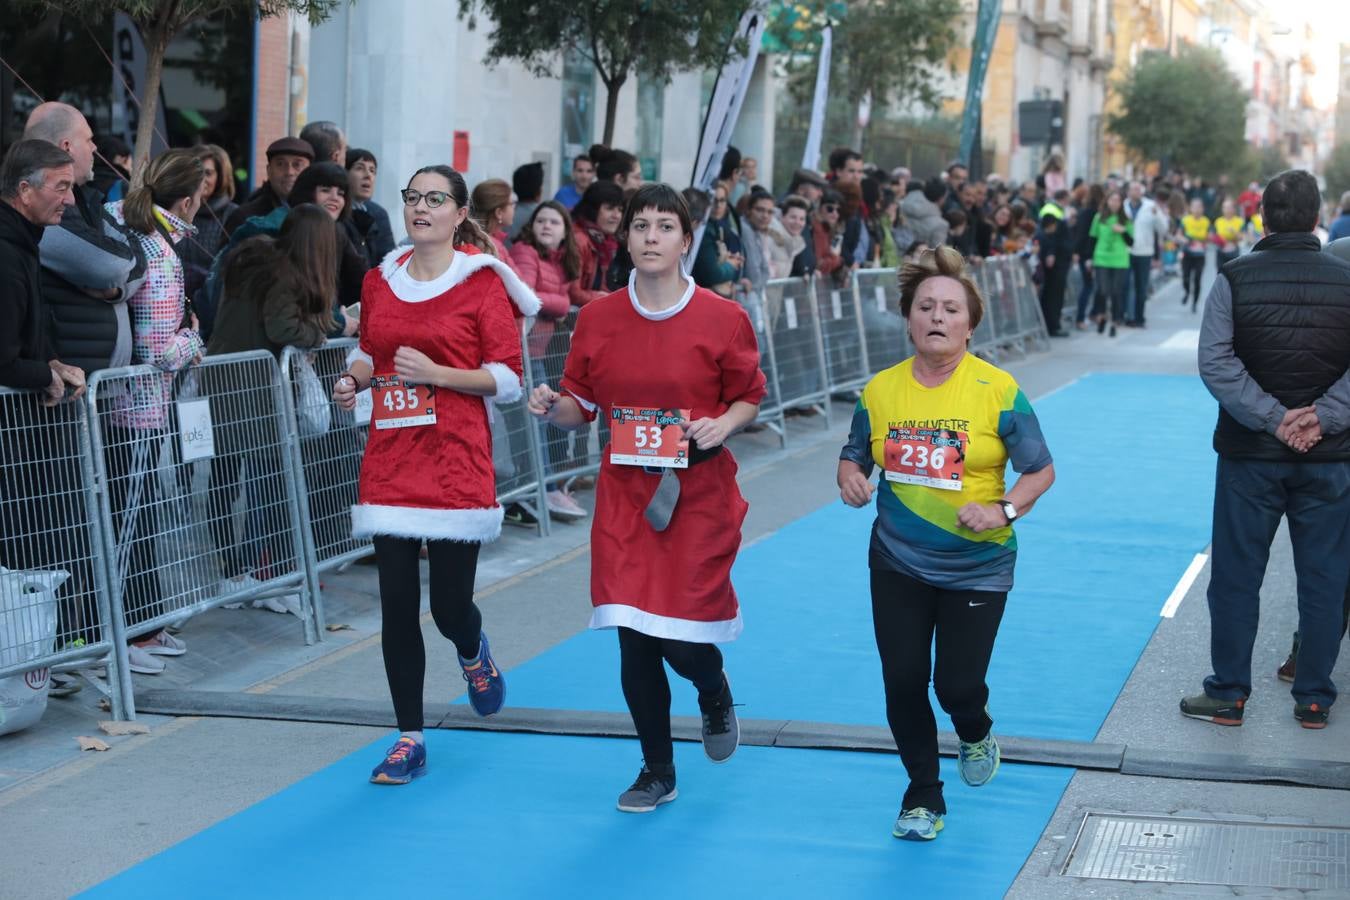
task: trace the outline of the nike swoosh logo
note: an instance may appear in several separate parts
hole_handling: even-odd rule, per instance
[[[979,606],[987,605],[987,601],[978,603],[971,601],[969,603],[969,607],[981,607]]]

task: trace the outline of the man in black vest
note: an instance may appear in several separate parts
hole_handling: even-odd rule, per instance
[[[1199,348],[1200,375],[1221,406],[1213,443],[1218,456],[1213,528],[1212,573],[1209,588],[1212,674],[1204,680],[1204,693],[1181,700],[1182,715],[1225,725],[1240,725],[1251,688],[1251,657],[1257,632],[1259,597],[1271,543],[1283,515],[1288,519],[1297,575],[1300,645],[1293,687],[1294,715],[1305,728],[1324,728],[1337,693],[1331,675],[1338,655],[1350,552],[1350,264],[1322,251],[1315,234],[1321,197],[1315,178],[1305,171],[1286,171],[1271,181],[1262,198],[1262,209],[1267,235],[1250,253],[1224,265],[1206,301]]]

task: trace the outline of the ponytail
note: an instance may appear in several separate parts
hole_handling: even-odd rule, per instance
[[[455,236],[455,245],[471,245],[483,252],[496,257],[498,252],[496,244],[480,223],[476,219],[471,212],[458,227]]]
[[[123,202],[123,219],[129,227],[142,234],[152,234],[159,228],[155,216],[155,206],[167,209],[186,197],[194,195],[200,188],[205,176],[204,165],[193,150],[172,149],[153,159],[146,171],[142,185],[128,192]]]

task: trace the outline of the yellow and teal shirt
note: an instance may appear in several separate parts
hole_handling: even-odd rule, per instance
[[[869,477],[876,466],[882,470],[870,550],[871,567],[897,571],[940,588],[1005,592],[1012,587],[1017,542],[1011,526],[975,533],[957,522],[959,508],[970,502],[990,503],[1004,497],[1007,464],[1019,473],[1037,472],[1053,462],[1032,406],[1010,374],[968,353],[944,384],[930,388],[914,379],[912,358],[874,376],[865,387],[854,414],[849,439],[839,457],[857,463]]]

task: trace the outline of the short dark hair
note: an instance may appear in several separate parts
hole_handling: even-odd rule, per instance
[[[132,149],[125,140],[114,134],[100,135],[96,140],[96,152],[110,164],[116,156],[132,156]]]
[[[17,141],[10,148],[0,165],[0,197],[12,199],[18,195],[19,185],[26,182],[35,187],[43,186],[44,171],[73,164],[73,158],[58,146],[45,140],[30,139]]]
[[[751,208],[757,203],[767,200],[776,207],[777,204],[772,194],[766,189],[757,185],[751,189],[747,196],[747,210]]]
[[[947,192],[947,187],[943,181],[938,177],[934,177],[925,182],[923,186],[923,191],[925,198],[934,203],[940,202]]]
[[[609,148],[601,144],[595,144],[589,149],[588,154],[595,167],[597,179],[601,181],[613,181],[616,176],[621,176],[625,178],[638,166],[638,160],[633,154],[617,149]]]
[[[692,239],[694,228],[689,206],[684,196],[670,185],[663,183],[646,183],[634,192],[627,205],[619,229],[624,241],[634,218],[646,209],[654,209],[660,213],[674,214],[678,219],[684,235]]]
[[[810,213],[811,204],[804,198],[795,194],[788,194],[782,201],[781,208],[784,213],[791,209],[799,209],[808,214]]]
[[[968,220],[966,215],[962,210],[953,208],[946,211],[943,216],[950,228],[958,228],[966,225]]]
[[[1321,200],[1320,190],[1314,175],[1304,170],[1286,170],[1273,178],[1263,192],[1261,204],[1264,224],[1267,231],[1273,233],[1298,232],[1311,232],[1317,225]]]
[[[358,163],[364,161],[369,161],[378,168],[378,162],[374,154],[370,150],[361,148],[349,148],[346,155],[344,168],[349,171]]]
[[[967,165],[960,161],[954,161],[945,170],[949,177],[957,168],[969,170]]]
[[[544,179],[544,163],[536,161],[522,165],[515,170],[512,175],[512,188],[519,201],[528,202],[538,201],[542,194]]]
[[[572,211],[574,219],[583,219],[594,222],[602,206],[608,205],[622,208],[624,204],[624,191],[614,181],[599,179],[586,189],[583,195]]]
[[[843,169],[851,161],[855,159],[861,161],[863,158],[859,152],[847,147],[839,147],[830,152],[828,159],[828,164],[832,172]]]
[[[594,163],[589,155],[582,153],[574,157],[571,162],[573,169],[578,162],[583,162],[590,164],[594,167]]]
[[[710,196],[707,192],[695,187],[691,186],[684,189],[681,194],[688,208],[692,220],[701,222],[706,218],[711,202]]]
[[[350,181],[345,169],[333,162],[324,160],[313,164],[304,169],[297,178],[287,200],[288,205],[293,207],[305,203],[316,203],[316,190],[321,187],[338,187],[344,192],[344,206],[339,218],[344,219],[349,215],[352,201],[350,189]]]
[[[741,152],[734,146],[729,145],[726,149],[720,166],[718,180],[725,180],[731,177],[734,172],[740,167],[742,160]]]

